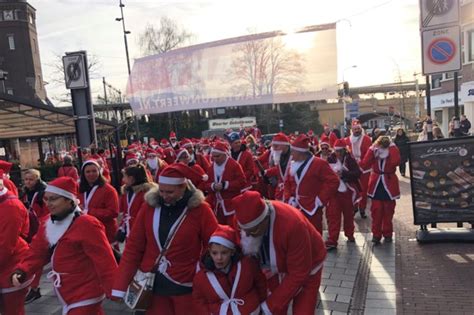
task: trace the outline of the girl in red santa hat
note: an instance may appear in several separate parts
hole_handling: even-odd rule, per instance
[[[255,258],[248,256],[243,256],[240,247],[237,232],[229,226],[219,225],[209,240],[209,245],[208,250],[202,259],[202,263],[203,267],[194,278],[193,287],[193,300],[195,307],[195,314],[203,315],[212,314],[260,314],[260,305],[265,299],[267,295],[266,280]]]
[[[104,224],[106,231],[107,238],[110,243],[114,243],[118,227],[117,224],[117,219],[119,211],[119,199],[117,191],[106,181],[101,172],[101,168],[98,162],[94,160],[89,160],[84,162],[81,169],[81,173],[79,191],[79,196],[80,204],[84,213],[95,217]]]
[[[44,198],[50,212],[50,216],[44,223],[33,240],[28,251],[24,255],[11,276],[11,281],[14,286],[21,289],[34,273],[50,261],[52,270],[48,274],[48,278],[52,279],[56,294],[63,307],[62,315],[102,315],[101,301],[110,295],[114,273],[117,266],[111,249],[106,238],[103,225],[95,218],[88,215],[84,215],[78,206],[77,193],[77,184],[71,177],[60,177],[49,183],[45,191]]]

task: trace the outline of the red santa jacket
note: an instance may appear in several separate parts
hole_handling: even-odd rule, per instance
[[[61,166],[58,170],[57,177],[62,177],[67,176],[65,177],[70,177],[76,181],[80,180],[79,179],[79,177],[77,169],[73,166]]]
[[[345,141],[351,152],[353,156],[358,163],[360,163],[365,156],[367,152],[372,144],[372,142],[369,136],[365,135],[361,135],[360,137],[349,136],[345,138]]]
[[[227,274],[220,271],[212,271],[205,269],[201,269],[196,275],[193,282],[193,294],[194,314],[200,315],[221,314],[220,310],[228,310],[224,314],[230,315],[238,313],[232,310],[237,309],[242,314],[259,314],[260,306],[267,296],[266,279],[259,267],[255,258],[249,257],[243,257],[240,261],[232,263],[231,269]]]
[[[382,160],[378,155],[378,151],[381,149],[374,145],[371,146],[360,165],[363,170],[372,169],[369,180],[368,192],[368,196],[374,197],[379,182],[381,181],[385,189],[392,200],[399,199],[400,195],[399,181],[397,176],[395,173],[397,167],[400,163],[400,153],[397,147],[394,143],[391,143],[388,149],[388,156]]]
[[[12,193],[16,196],[18,197],[19,195],[19,193],[17,188],[13,181],[12,182],[9,178],[4,175],[3,178],[3,183],[4,187],[8,189],[8,191]]]
[[[285,200],[289,200],[292,196],[296,205],[299,208],[310,216],[314,215],[319,207],[326,206],[328,202],[335,193],[339,185],[339,179],[327,162],[317,157],[311,156],[299,175],[295,174],[288,177],[285,183]]]
[[[163,151],[165,155],[164,159],[166,163],[170,165],[174,163],[176,159],[176,154],[173,148],[171,147],[166,147],[168,148],[164,148]]]
[[[144,183],[138,185],[132,186],[133,194],[129,200],[128,193],[125,186],[122,186],[120,200],[120,212],[122,215],[122,221],[120,225],[120,229],[125,232],[128,237],[132,229],[134,222],[138,215],[139,211],[142,207],[146,203],[144,197],[145,193],[149,191],[150,189],[159,187],[154,183]]]
[[[304,216],[301,212],[290,206],[278,201],[272,201],[267,203],[270,211],[269,242],[270,270],[266,271],[269,276],[274,275],[273,279],[278,278],[283,279],[274,287],[270,287],[271,293],[262,305],[263,309],[272,313],[278,313],[285,309],[290,301],[298,294],[310,275],[314,275],[321,270],[326,255],[326,251],[323,239],[319,233]]]
[[[210,237],[217,227],[217,221],[208,204],[204,202],[204,194],[198,190],[192,190],[193,194],[188,202],[187,215],[177,231],[162,261],[167,263],[160,267],[163,275],[171,281],[181,285],[191,287],[196,268],[203,249],[208,243]],[[160,213],[158,189],[152,189],[144,196],[147,204],[140,210],[132,231],[127,241],[127,245],[121,259],[112,294],[118,297],[123,297],[128,286],[138,269],[144,272],[151,272],[161,251],[161,244],[158,236]]]
[[[290,174],[291,157],[290,159],[287,163],[286,169],[284,170],[282,169],[280,164],[271,167],[267,170],[265,174],[270,177],[275,176],[278,178],[278,182],[276,187],[275,188],[275,200],[284,201],[285,203],[284,189],[284,185],[288,178]]]
[[[360,184],[359,179],[362,173],[358,164],[352,155],[348,152],[347,152],[341,162],[333,152],[328,158],[328,162],[333,170],[337,173],[340,172],[339,174],[340,182],[338,190],[340,192],[350,191],[351,193],[353,205],[360,201],[360,196],[361,188]]]
[[[230,209],[232,197],[233,198],[241,193],[242,189],[246,188],[246,179],[243,171],[239,163],[238,163],[229,156],[224,163],[224,170],[220,179],[218,179],[215,171],[216,165],[214,161],[208,173],[209,177],[208,182],[205,182],[203,186],[208,195],[206,200],[215,211],[219,206],[223,211],[224,215],[229,216],[235,213]],[[214,184],[218,183],[223,183],[223,190],[219,192],[214,192]]]
[[[51,260],[51,266],[52,270],[48,275],[52,280],[57,295],[65,307],[74,303],[83,303],[91,298],[92,304],[98,303],[110,294],[114,276],[117,265],[110,246],[106,238],[103,225],[95,218],[89,215],[79,215],[81,209],[77,209],[62,221],[57,221],[53,224],[50,218],[43,224],[30,245],[30,249],[22,258],[21,263],[17,265],[17,269],[26,273],[28,277],[34,274],[47,263]],[[53,252],[50,248],[56,243]]]
[[[194,155],[196,164],[198,164],[204,171],[207,174],[211,165],[209,160],[204,156],[200,153],[195,153]]]
[[[240,165],[245,175],[246,183],[244,188],[242,189],[247,190],[252,188],[252,183],[254,179],[255,169],[254,163],[252,155],[248,149],[244,146],[245,148],[240,151],[236,160]]]
[[[14,269],[28,249],[28,245],[25,239],[28,235],[29,229],[28,213],[27,210],[20,200],[10,191],[5,189],[0,192],[0,295],[9,291],[16,291],[22,288],[13,288],[10,277]]]
[[[328,134],[330,135],[327,135],[323,132],[320,137],[320,139],[324,137],[322,136],[325,136],[329,137],[329,141],[330,147],[334,147],[335,142],[339,139],[338,138],[337,135],[333,132],[332,131]]]
[[[104,224],[107,238],[111,243],[115,241],[115,238],[118,227],[117,222],[117,218],[119,211],[119,199],[118,194],[114,187],[107,183],[105,183],[102,187],[96,186],[98,188],[93,188],[85,198],[85,192],[79,194],[80,205],[84,212],[95,217]]]

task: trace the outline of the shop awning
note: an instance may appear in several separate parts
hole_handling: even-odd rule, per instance
[[[75,133],[74,115],[70,112],[63,109],[46,105],[38,101],[31,100],[0,93],[0,139],[22,138],[57,135],[71,134]],[[97,130],[111,129],[117,126],[114,122],[95,118]]]

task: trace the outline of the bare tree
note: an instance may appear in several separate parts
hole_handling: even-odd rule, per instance
[[[160,20],[160,24],[158,28],[150,24],[147,25],[143,33],[139,35],[138,42],[140,46],[143,56],[163,53],[179,47],[190,42],[193,38],[193,34],[184,29],[173,20],[167,17],[162,17]]]
[[[240,95],[248,95],[257,96],[271,94],[278,92],[293,92],[303,90],[304,70],[303,64],[305,59],[297,52],[287,48],[281,38],[277,37],[248,41],[237,46],[232,50],[235,55],[233,60],[225,82],[232,82],[231,91]]]

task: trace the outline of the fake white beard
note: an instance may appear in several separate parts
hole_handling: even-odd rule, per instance
[[[257,237],[249,236],[248,237],[244,231],[241,231],[241,244],[244,255],[254,255],[259,254],[261,245],[262,245],[263,239],[263,235]]]
[[[204,155],[209,155],[211,150],[210,148],[205,148],[207,149],[203,149],[202,152]]]
[[[292,161],[290,167],[290,174],[293,176],[295,176],[297,171],[301,165],[302,165],[304,161]]]
[[[46,236],[50,245],[51,246],[55,245],[68,229],[72,222],[76,211],[81,211],[76,209],[76,210],[69,214],[67,217],[60,221],[54,221],[54,224],[50,217],[46,223]]]
[[[158,168],[158,160],[157,158],[153,158],[151,159],[147,159],[147,163],[150,168],[153,169],[153,170]]]
[[[149,145],[154,149],[155,149],[159,146],[155,144],[154,144],[153,145]]]
[[[177,143],[177,141],[171,141],[172,148],[173,147],[175,147]]]
[[[280,162],[280,160],[282,152],[281,150],[273,150],[272,148],[271,152],[273,161],[274,161],[277,166]]]

